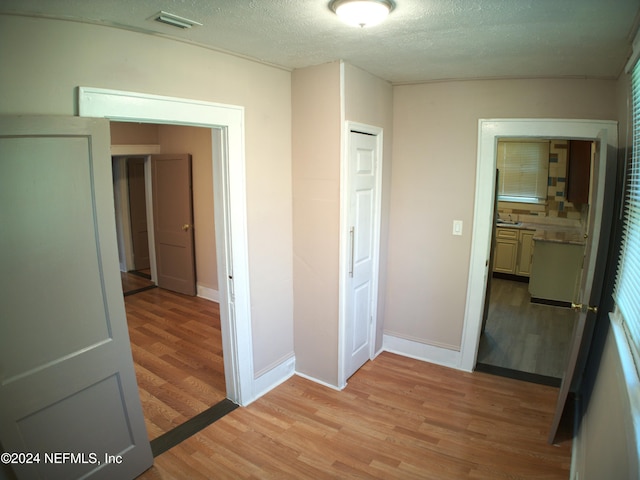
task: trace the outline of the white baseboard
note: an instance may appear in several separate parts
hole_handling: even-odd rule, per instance
[[[448,367],[460,369],[461,353],[457,351],[418,342],[390,335],[383,335],[383,345],[381,350]],[[295,370],[295,356],[292,355],[276,363],[273,367],[268,367],[258,374],[253,383],[253,402],[290,378],[295,374],[301,377],[337,391],[343,390],[341,388]]]
[[[256,377],[253,382],[253,402],[293,376],[295,372],[295,356],[292,354],[278,363],[274,366],[265,370]]]
[[[431,345],[386,334],[383,337],[383,350],[408,357],[428,362],[456,369],[460,369],[461,361],[462,357],[461,352],[441,347]]]
[[[324,381],[318,379],[314,377],[304,374],[300,372],[296,371],[295,373],[296,375],[311,381],[315,383],[319,384],[337,391],[341,391],[342,389],[335,385],[330,384]]]
[[[197,296],[220,304],[220,296],[219,291],[206,287],[197,284]]]

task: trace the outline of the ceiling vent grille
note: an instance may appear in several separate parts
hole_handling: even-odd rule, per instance
[[[198,22],[163,11],[160,11],[153,17],[156,21],[170,25],[179,28],[186,29],[190,28],[194,26],[202,26],[202,24]]]

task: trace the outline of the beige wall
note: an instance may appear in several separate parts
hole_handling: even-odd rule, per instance
[[[110,122],[111,145],[159,145],[159,138],[158,125],[154,124],[133,123],[121,122]]]
[[[107,27],[60,21],[0,15],[0,57],[4,66],[0,71],[0,114],[34,114],[77,115],[77,86],[87,86],[140,92],[245,106],[245,117],[248,241],[255,372],[259,372],[293,354],[291,166],[291,81],[289,72],[184,43]]]
[[[632,415],[623,368],[613,332],[610,330],[607,336],[599,366],[598,374],[578,431],[575,465],[579,480],[620,479],[636,479],[640,473],[637,441],[635,437],[634,419]]]
[[[298,372],[338,387],[339,325],[339,265],[341,145],[344,140],[342,119],[384,128],[384,147],[382,245],[380,284],[380,303],[384,300],[384,267],[386,263],[386,229],[388,225],[388,195],[392,138],[392,88],[390,84],[360,69],[341,61],[297,70],[292,73],[293,128],[294,278],[295,333],[296,368]],[[382,342],[382,320],[380,317],[377,339],[378,349]]]
[[[387,251],[388,247],[387,242],[389,226],[389,209],[391,178],[393,134],[393,87],[389,83],[374,76],[354,66],[344,63],[345,116],[347,120],[383,128],[383,157],[381,225],[378,312],[376,339],[376,352],[382,348],[382,341],[386,292]]]
[[[293,217],[294,299],[296,371],[332,385],[338,384],[338,295],[340,161],[341,117],[340,61],[313,67],[297,70],[292,73],[292,102]]]
[[[590,80],[494,80],[487,81],[448,82],[394,87],[393,155],[385,325],[385,333],[418,342],[455,350],[460,348],[466,297],[475,193],[475,171],[477,159],[478,123],[479,118],[540,118],[617,119],[615,82]],[[463,236],[452,236],[453,219],[463,220]]]

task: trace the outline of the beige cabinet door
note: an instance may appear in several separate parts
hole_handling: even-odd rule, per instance
[[[510,274],[515,274],[518,250],[518,230],[510,228],[496,228],[496,243],[494,255],[494,260],[493,271],[496,272]]]
[[[8,465],[18,479],[44,478],[57,479],[77,478],[132,479],[152,465],[153,459],[144,422],[133,365],[120,280],[113,210],[113,194],[108,121],[73,117],[0,117],[0,252],[0,323],[0,443],[4,451],[31,454],[31,463],[17,462]]]
[[[531,276],[531,269],[534,244],[533,238],[535,232],[528,230],[521,230],[519,234],[519,244],[516,274],[522,276]]]

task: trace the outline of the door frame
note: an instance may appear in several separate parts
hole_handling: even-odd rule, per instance
[[[128,179],[126,172],[128,158],[144,158],[145,197],[150,261],[151,281],[157,285],[157,270],[156,265],[152,200],[152,187],[150,165],[151,155],[157,153],[133,154],[120,153],[114,154],[112,146],[112,165],[114,169],[114,177],[113,181],[114,187],[115,211],[118,240],[118,248],[121,271],[130,271],[134,266],[132,232],[129,210]],[[118,152],[126,151],[126,147],[118,146]]]
[[[350,255],[349,244],[350,240],[348,218],[350,199],[348,194],[350,186],[349,165],[350,139],[350,133],[354,131],[376,136],[376,198],[374,203],[373,260],[372,280],[373,290],[371,310],[373,320],[369,325],[369,339],[370,349],[369,358],[373,359],[376,355],[375,348],[375,336],[378,319],[379,269],[380,247],[381,212],[382,204],[381,200],[383,161],[383,128],[351,121],[345,121],[342,135],[340,169],[340,212],[339,295],[338,306],[339,310],[338,327],[338,346],[339,350],[338,363],[338,388],[343,389],[347,383],[346,361],[348,353],[346,341],[347,315],[348,275]]]
[[[607,163],[616,161],[617,139],[617,121],[566,119],[480,119],[478,133],[478,150],[474,214],[469,272],[459,366],[462,370],[473,371],[476,363],[480,337],[487,276],[491,268],[489,264],[491,240],[491,231],[493,224],[493,195],[495,187],[496,153],[498,139],[502,137],[576,139],[598,141],[602,131],[606,131],[607,145],[602,147],[607,149],[607,161],[598,166],[600,177],[596,218],[593,241],[599,239],[601,214],[603,206],[605,178]]]
[[[227,398],[243,406],[254,400],[253,388],[254,378],[250,300],[246,194],[244,122],[244,107],[133,92],[87,87],[78,87],[79,116],[105,118],[114,121],[182,125],[211,128],[212,134],[212,151],[215,221],[216,233],[221,325]]]

